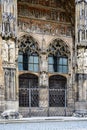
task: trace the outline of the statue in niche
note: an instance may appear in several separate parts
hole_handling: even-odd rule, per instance
[[[47,72],[47,65],[48,67],[47,60],[47,55],[41,55],[40,60],[40,71],[42,72],[43,71]]]
[[[9,62],[12,63],[14,63],[15,53],[13,52],[15,52],[14,48],[14,44],[11,43],[9,46],[8,50],[9,54],[8,52],[9,60]]]
[[[84,52],[84,69],[85,71],[83,72],[87,72],[87,48]]]
[[[48,86],[48,76],[46,72],[42,72],[40,75],[40,79],[39,80],[40,86]]]
[[[77,63],[78,71],[82,71],[83,69],[83,62],[84,58],[83,60],[84,49],[79,49],[78,52],[77,59]]]
[[[2,46],[2,60],[6,62],[8,62],[8,46],[6,42],[7,41],[3,41]]]

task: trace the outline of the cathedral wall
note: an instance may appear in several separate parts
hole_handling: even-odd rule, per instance
[[[18,4],[18,19],[17,16],[17,12],[15,11],[17,4],[16,2],[11,5],[8,3],[9,6],[7,7],[3,10],[4,14],[8,18],[6,22],[3,16],[3,25],[1,43],[1,53],[2,59],[1,57],[0,63],[2,68],[0,69],[1,75],[1,79],[0,79],[4,89],[5,86],[4,94],[2,95],[3,97],[3,101],[5,101],[5,105],[4,109],[13,109],[15,105],[16,106],[15,108],[16,110],[20,109],[19,106],[19,77],[23,74],[34,74],[38,76],[39,85],[40,91],[39,90],[40,99],[39,104],[40,102],[38,109],[33,108],[33,111],[38,111],[42,110],[43,113],[46,109],[46,115],[49,107],[49,97],[48,99],[49,93],[49,80],[51,76],[54,76],[59,75],[59,77],[65,77],[67,84],[67,95],[66,95],[68,107],[71,111],[74,107],[73,96],[73,58],[72,60],[73,54],[73,44],[71,22],[70,24],[69,19],[67,19],[65,11],[62,7],[57,9],[56,6],[59,6],[59,4],[52,3],[52,0],[50,3],[46,1],[44,2],[40,0],[38,2],[39,5],[36,5],[35,0],[33,1],[28,1],[31,3],[28,3],[24,1],[19,1]],[[38,73],[33,72],[29,71],[19,71],[18,68],[18,54],[21,47],[20,46],[21,43],[25,42],[28,37],[33,39],[35,44],[36,50],[38,52],[39,56],[39,65],[40,69]],[[48,58],[49,52],[47,52],[47,48],[50,52],[50,46],[51,48],[53,43],[55,50],[58,49],[56,44],[52,42],[56,40],[61,43],[61,47],[65,47],[65,52],[70,54],[69,55],[68,63],[69,65],[69,71],[67,74],[53,73],[49,73],[48,70]],[[6,12],[6,8],[7,8],[8,12],[8,15]],[[50,111],[54,111],[53,107],[52,109],[53,110],[49,109]],[[51,6],[47,8],[47,4]],[[11,14],[11,20],[9,20],[10,18],[10,12]],[[9,13],[9,7],[11,9]],[[17,23],[17,19],[18,21],[18,26]]]

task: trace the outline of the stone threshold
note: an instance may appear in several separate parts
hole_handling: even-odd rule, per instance
[[[29,117],[31,118],[27,118],[13,119],[0,119],[0,124],[5,124],[18,123],[34,123],[47,122],[63,122],[76,121],[87,121],[87,117]]]

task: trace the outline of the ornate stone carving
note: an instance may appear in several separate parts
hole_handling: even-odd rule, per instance
[[[2,61],[4,62],[8,62],[8,45],[6,41],[4,39],[2,42]]]
[[[42,72],[40,75],[39,80],[39,85],[45,87],[49,86],[48,85],[48,74],[46,72]]]
[[[10,63],[14,63],[15,61],[15,46],[12,42],[9,46],[9,61]]]
[[[23,20],[19,19],[19,24],[18,28],[19,26],[19,31],[29,32],[28,33],[30,32],[40,34],[44,34],[44,33],[48,35],[54,35],[52,36],[56,35],[59,36],[57,35],[71,36],[71,29],[70,25],[66,25],[62,26],[61,24],[61,28],[58,24],[55,23],[55,24],[48,22],[43,22],[43,24],[40,23],[36,20],[32,21],[34,20],[31,21],[31,19],[28,19],[28,22],[24,22]],[[68,29],[65,29],[66,28]]]
[[[87,73],[87,49],[85,49],[84,52],[84,73]]]
[[[82,49],[78,49],[77,60],[77,68],[78,72],[82,72],[81,73],[83,72],[83,68],[84,66],[83,62],[84,58],[83,60],[84,52],[84,48],[80,48]]]
[[[83,48],[79,48],[81,49],[78,49],[77,60],[77,67],[79,74],[80,72],[83,73],[87,73],[87,49]]]
[[[40,56],[40,72],[47,72],[48,71],[48,67],[47,56],[46,54],[43,55],[42,53]]]
[[[58,51],[60,54],[61,55],[65,56],[63,55],[68,56],[70,55],[69,47],[64,43],[65,42],[60,39],[57,39],[53,41],[49,46],[47,50],[48,52],[48,54],[52,54],[55,55]]]
[[[31,53],[36,52],[34,53],[39,53],[39,48],[37,42],[35,41],[34,40],[32,37],[24,36],[25,37],[21,37],[23,38],[19,40],[19,46],[18,44],[19,51],[25,52],[30,51]]]
[[[5,37],[12,37],[10,36],[16,37],[17,33],[16,35],[17,31],[17,27],[16,29],[17,24],[16,15],[18,15],[14,12],[16,11],[15,8],[16,10],[16,5],[17,3],[16,2],[18,1],[14,0],[16,1],[10,0],[3,0],[1,1],[2,11],[2,36]]]
[[[4,65],[8,65],[8,63],[15,64],[15,43],[11,41],[7,41],[3,40],[2,45],[2,51],[1,56],[2,54],[2,60]],[[9,65],[9,67],[10,67],[10,66]]]
[[[26,6],[21,6],[23,5],[19,6],[18,10],[19,14],[19,15],[23,15],[33,18],[31,17],[36,18],[38,18],[44,20],[48,20],[61,21],[59,22],[63,21],[61,22],[67,22],[66,17],[65,19],[66,15],[65,12],[59,11],[55,9],[57,8],[48,10],[45,9],[44,11],[42,10],[40,10],[36,8],[30,8],[27,10]],[[21,9],[24,8],[24,10]]]

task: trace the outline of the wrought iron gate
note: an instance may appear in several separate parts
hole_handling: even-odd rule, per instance
[[[48,87],[45,91],[45,88],[39,88],[38,85],[38,78],[32,75],[30,78],[30,75],[26,75],[28,76],[23,76],[23,80],[21,76],[19,84],[20,85],[19,90],[19,106],[20,112],[21,112],[23,116],[27,117],[34,116],[62,116],[71,115],[71,112],[67,106],[67,90],[65,84],[66,80],[61,77],[60,77],[59,81],[57,77],[53,77],[50,81],[49,88]],[[44,101],[45,103],[44,97],[47,96],[43,92],[47,92],[48,96],[45,99],[46,99],[46,103],[48,103],[48,104],[45,108]],[[42,100],[43,104],[41,106],[40,103]],[[62,80],[62,81],[60,80],[61,78]],[[42,96],[41,94],[42,93]]]
[[[66,98],[67,94],[66,95],[67,90],[65,89],[49,89],[49,116],[66,116],[67,102],[67,96]]]
[[[53,77],[52,75],[49,79],[49,116],[62,116],[71,115],[71,111],[68,107],[67,102],[67,80],[64,76],[58,75],[54,75]]]
[[[37,108],[39,105],[39,94],[38,81],[38,77],[32,74],[24,74],[20,76],[19,79],[19,109],[21,113],[25,116],[31,116],[31,108],[34,109],[32,108]]]

